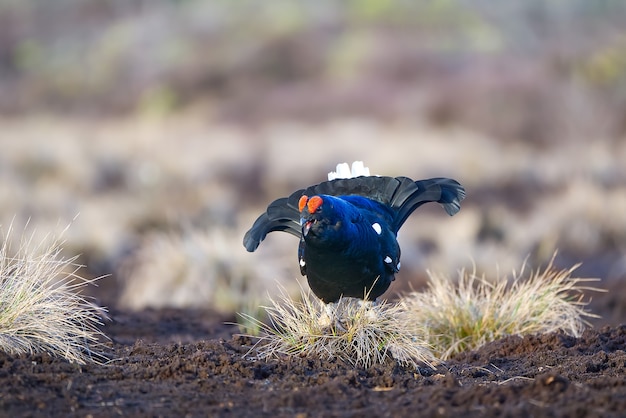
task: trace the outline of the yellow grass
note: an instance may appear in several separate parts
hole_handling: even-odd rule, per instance
[[[428,289],[424,292],[413,292],[402,299],[410,320],[424,328],[429,333],[423,337],[432,346],[436,356],[445,359],[458,352],[476,348],[488,342],[510,335],[520,335],[551,332],[560,330],[572,336],[579,336],[587,324],[584,317],[596,317],[585,309],[588,302],[583,301],[585,290],[599,291],[583,284],[596,279],[571,278],[571,274],[578,266],[562,270],[553,269],[554,257],[545,269],[533,272],[528,279],[523,279],[524,265],[519,275],[514,272],[511,281],[506,277],[498,277],[493,282],[475,273],[460,272],[458,284],[440,275],[429,272],[430,279]]]
[[[45,353],[81,364],[91,361],[97,361],[103,358],[97,349],[101,347],[101,339],[104,335],[99,328],[102,324],[100,320],[107,317],[105,309],[97,306],[80,295],[80,290],[93,281],[81,277],[78,273],[80,266],[75,264],[76,257],[64,258],[60,255],[61,245],[60,241],[47,239],[33,245],[33,236],[27,239],[22,238],[18,250],[13,252],[10,244],[11,226],[8,232],[0,238],[2,242],[0,249],[0,350],[12,355]]]
[[[418,324],[405,320],[405,313],[402,306],[384,301],[376,303],[367,302],[354,298],[341,298],[338,302],[326,305],[303,289],[301,301],[294,301],[283,290],[279,301],[271,299],[271,306],[264,307],[269,319],[269,324],[262,323],[248,315],[240,314],[249,323],[256,323],[261,330],[260,340],[256,347],[259,357],[265,357],[279,354],[294,355],[315,355],[325,359],[340,359],[358,366],[366,367],[392,359],[405,366],[416,367],[420,365],[431,365],[436,361],[426,343],[421,336],[425,334]]]
[[[240,314],[245,324],[260,339],[255,348],[260,358],[280,354],[291,355],[315,355],[327,359],[337,358],[365,367],[384,362],[391,358],[403,365],[414,367],[425,364],[430,366],[451,357],[455,353],[478,348],[488,342],[510,335],[523,335],[561,331],[578,338],[588,323],[584,317],[597,317],[586,310],[585,291],[602,291],[584,284],[598,279],[573,278],[572,274],[579,265],[561,271],[554,268],[554,256],[545,269],[534,271],[525,279],[525,262],[520,273],[513,272],[512,277],[499,276],[494,280],[461,270],[457,283],[443,276],[429,272],[429,288],[423,292],[413,292],[403,297],[396,303],[381,302],[374,303],[352,298],[342,298],[336,303],[326,305],[303,289],[301,300],[293,301],[283,290],[279,300],[270,299],[272,305],[264,307],[269,323],[265,323],[248,314]]]

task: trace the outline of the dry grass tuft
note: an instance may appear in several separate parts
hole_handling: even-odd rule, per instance
[[[76,257],[66,259],[61,256],[61,242],[47,238],[34,245],[32,235],[27,239],[22,238],[18,250],[13,253],[9,244],[12,227],[2,238],[2,245],[0,249],[0,350],[11,355],[45,353],[84,365],[88,361],[98,361],[104,358],[94,349],[101,346],[100,339],[105,336],[98,327],[102,325],[101,319],[106,318],[106,310],[93,304],[80,295],[80,290],[93,281],[85,279],[78,275],[79,265],[75,264]]]
[[[431,367],[436,360],[425,341],[420,337],[426,333],[415,323],[405,320],[406,314],[402,306],[384,301],[376,303],[367,302],[354,298],[342,298],[336,303],[326,305],[303,289],[301,301],[294,301],[283,290],[279,301],[270,298],[271,306],[264,307],[269,319],[269,325],[261,322],[245,314],[240,314],[248,322],[256,323],[262,332],[259,343],[255,347],[261,358],[279,354],[294,355],[316,355],[326,359],[338,358],[358,366],[366,367],[392,359],[402,365],[414,367],[425,364]]]
[[[429,272],[429,287],[424,293],[413,292],[402,299],[411,321],[422,326],[428,333],[425,339],[433,348],[435,355],[445,360],[455,353],[476,348],[486,343],[508,335],[521,335],[537,333],[547,333],[559,330],[573,336],[579,336],[588,323],[583,317],[596,317],[584,309],[588,302],[583,302],[584,290],[601,291],[596,288],[584,286],[587,282],[598,280],[594,279],[571,278],[571,274],[579,265],[563,270],[555,270],[553,266],[554,256],[548,266],[531,274],[528,279],[522,279],[526,263],[518,275],[514,272],[510,283],[506,276],[490,281],[473,273],[460,272],[458,284],[445,277]]]

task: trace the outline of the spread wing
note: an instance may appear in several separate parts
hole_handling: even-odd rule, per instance
[[[243,242],[247,251],[252,252],[256,250],[261,242],[269,232],[278,231],[284,231],[298,237],[301,236],[300,216],[297,199],[294,204],[290,200],[291,198],[281,198],[276,200],[269,205],[265,213],[259,216],[251,228],[245,234]],[[298,193],[302,194],[302,190],[291,195]]]
[[[392,203],[392,207],[396,213],[393,227],[396,233],[412,212],[425,203],[432,202],[436,202],[441,204],[446,212],[451,216],[457,213],[460,209],[460,203],[466,196],[464,187],[455,180],[447,178],[436,178],[414,181],[403,177],[402,185],[399,187]]]

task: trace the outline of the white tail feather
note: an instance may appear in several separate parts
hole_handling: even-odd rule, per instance
[[[370,176],[370,172],[368,167],[365,167],[363,161],[353,161],[351,169],[348,163],[341,163],[336,165],[336,171],[330,172],[328,174],[328,180],[341,179],[348,178],[352,178],[360,176]]]

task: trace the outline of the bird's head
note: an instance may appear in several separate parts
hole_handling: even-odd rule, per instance
[[[308,240],[325,241],[340,231],[343,223],[341,212],[337,206],[339,200],[331,196],[321,195],[317,195],[310,197],[304,195],[299,199],[300,220],[302,227],[302,235]]]

